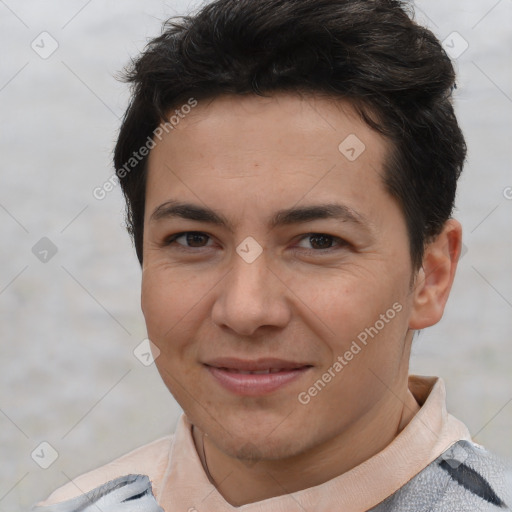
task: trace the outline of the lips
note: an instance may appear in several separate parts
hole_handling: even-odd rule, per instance
[[[257,372],[271,370],[290,370],[311,366],[309,363],[297,362],[275,358],[262,358],[255,360],[246,360],[235,358],[218,358],[204,362],[208,366],[241,372]]]
[[[220,358],[206,362],[205,366],[216,382],[229,391],[237,395],[254,396],[272,393],[280,389],[303,376],[313,366],[307,363],[271,358],[252,360],[245,360],[233,358]]]
[[[265,370],[251,371],[243,371],[238,369],[222,368],[224,370],[231,373],[248,374],[258,375],[263,374],[276,373],[284,370],[281,368],[269,368]]]

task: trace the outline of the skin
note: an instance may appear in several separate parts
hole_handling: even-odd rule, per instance
[[[413,332],[439,322],[454,278],[461,245],[461,224],[450,218],[441,234],[427,246],[421,270],[413,271],[405,221],[400,207],[385,189],[381,179],[389,142],[362,122],[348,102],[282,92],[269,98],[227,95],[199,103],[149,154],[143,249],[142,306],[150,339],[161,351],[155,362],[164,381],[191,421],[197,450],[219,492],[231,505],[238,506],[314,486],[340,475],[378,453],[392,441],[420,408],[407,387],[410,350]],[[221,387],[202,363],[220,356],[250,359],[273,357],[309,363],[313,368],[286,386],[265,396],[238,396]],[[299,393],[307,391],[366,328],[371,326],[397,302],[402,308],[306,406],[297,400]],[[365,224],[328,218],[269,228],[268,221],[280,209],[329,202],[345,205],[365,218]],[[211,208],[228,220],[231,229],[206,222],[175,217],[151,220],[152,213],[171,199]],[[355,134],[367,147],[355,161],[349,161],[337,148],[349,134]],[[264,250],[256,260],[248,264],[235,250],[250,235]],[[165,246],[169,236],[188,231],[205,233],[192,241],[184,236]],[[313,232],[332,236],[325,241],[307,235]]]

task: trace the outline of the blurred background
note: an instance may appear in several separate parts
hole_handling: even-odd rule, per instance
[[[140,305],[140,268],[124,226],[124,206],[118,186],[99,201],[92,192],[112,176],[111,155],[119,124],[128,102],[128,89],[113,78],[160,30],[161,22],[172,15],[188,13],[200,3],[177,0],[51,0],[47,2],[0,0],[1,63],[0,68],[0,237],[0,460],[0,512],[21,512],[79,474],[99,466],[147,442],[173,432],[181,411],[143,355],[146,332]],[[463,224],[465,249],[443,321],[424,332],[414,341],[411,373],[442,376],[446,383],[449,411],[467,425],[475,441],[512,460],[512,191],[511,154],[512,116],[512,0],[428,0],[415,2],[416,17],[442,40],[459,73],[455,107],[469,146],[468,162],[460,182],[456,216]]]

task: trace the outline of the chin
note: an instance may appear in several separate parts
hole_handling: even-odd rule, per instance
[[[283,417],[279,417],[279,421],[260,421],[261,418],[246,415],[237,421],[224,420],[221,425],[208,422],[202,430],[208,433],[210,440],[225,454],[241,461],[247,465],[251,465],[260,460],[277,460],[289,458],[299,454],[308,447],[307,434],[303,428],[298,427],[301,423],[283,421]]]
[[[231,457],[238,459],[246,465],[250,466],[262,460],[280,460],[292,457],[300,454],[302,450],[300,441],[288,432],[282,437],[254,439],[249,437],[246,439],[221,439],[216,443],[219,449]]]
[[[229,456],[250,463],[261,459],[276,460],[292,457],[313,446],[318,437],[319,421],[313,421],[310,414],[297,415],[297,406],[292,402],[287,409],[282,402],[280,406],[274,405],[270,407],[262,401],[257,406],[252,400],[244,405],[230,406],[225,403],[208,403],[206,408],[210,413],[192,403],[182,405],[184,411],[190,422],[206,433],[217,448]]]

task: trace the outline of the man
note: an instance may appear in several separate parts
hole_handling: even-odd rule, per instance
[[[135,88],[116,145],[114,163],[127,203],[127,223],[142,269],[142,307],[159,374],[184,411],[175,434],[146,445],[61,487],[35,509],[43,512],[101,510],[229,511],[242,506],[244,511],[435,511],[508,509],[512,501],[499,460],[473,441],[465,425],[446,412],[444,382],[436,377],[408,376],[409,356],[414,333],[440,321],[451,288],[461,248],[461,224],[450,216],[467,148],[450,103],[455,78],[451,62],[432,33],[412,22],[399,1],[387,0],[219,0],[204,6],[195,16],[171,20],[126,75]]]

